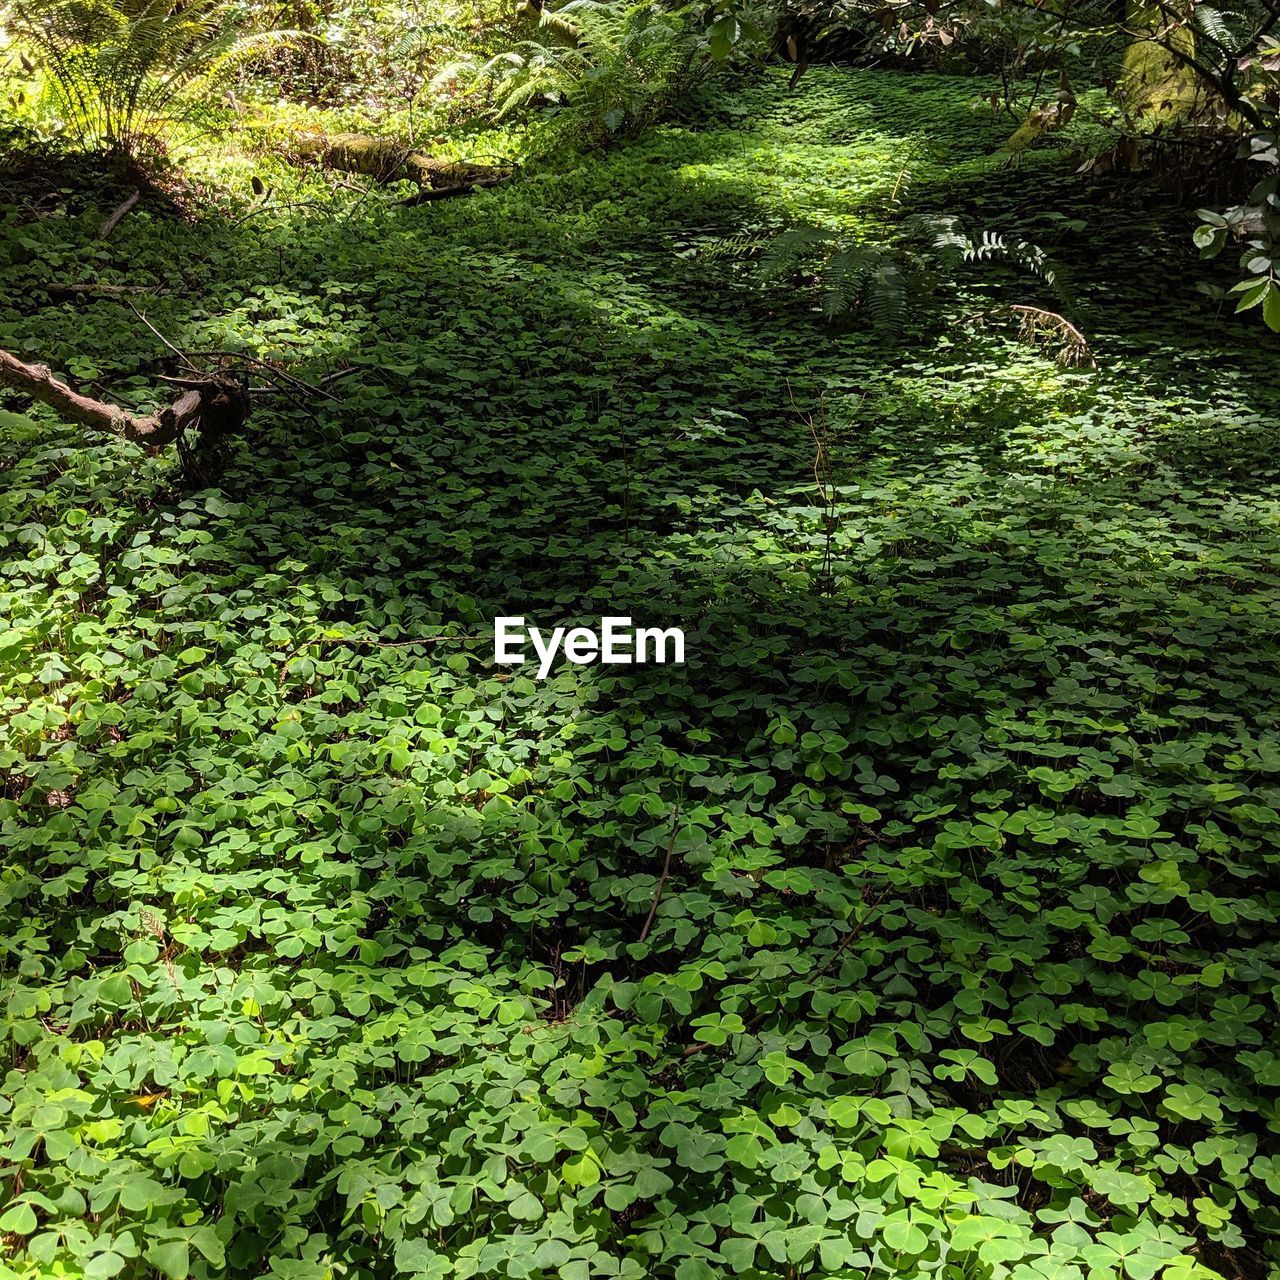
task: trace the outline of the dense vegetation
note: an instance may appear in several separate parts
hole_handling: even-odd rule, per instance
[[[1231,161],[1268,121],[1220,111],[1197,190],[1178,190],[1156,156],[1119,175],[1106,89],[1062,13],[1053,21],[1081,103],[1017,143],[1005,99],[1037,111],[1035,48],[983,63],[982,13],[938,47],[936,5],[884,67],[825,13],[750,14],[724,4],[696,18],[655,7],[596,13],[593,41],[538,42],[536,18],[441,11],[391,29],[366,15],[299,10],[275,25],[342,27],[324,44],[185,11],[200,57],[163,80],[179,110],[108,137],[92,110],[73,129],[29,42],[16,44],[0,181],[0,347],[139,413],[210,371],[254,384],[252,418],[230,438],[202,431],[160,451],[91,430],[14,388],[0,403],[0,943],[7,1010],[0,1110],[0,1272],[21,1277],[753,1278],[935,1276],[953,1280],[1252,1280],[1280,1270],[1280,636],[1280,358],[1259,312],[1280,304],[1267,242],[1241,266],[1258,308],[1234,317],[1235,255],[1203,262],[1191,241],[1202,201],[1208,251],[1270,234],[1270,160]],[[512,613],[559,624],[619,613],[687,630],[686,665],[560,666],[546,680],[494,662],[493,618]],[[497,184],[429,203],[330,166],[298,167],[287,140],[317,126],[397,136],[435,156],[504,166]],[[743,52],[772,21],[808,68]],[[132,27],[88,48],[118,88]],[[199,78],[229,57],[235,78],[223,102]],[[101,223],[137,187],[142,196],[102,239]],[[407,112],[386,86],[408,65]]]

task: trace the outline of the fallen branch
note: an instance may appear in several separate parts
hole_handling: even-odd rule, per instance
[[[499,177],[480,179],[473,182],[444,187],[424,188],[414,195],[401,202],[404,206],[416,206],[423,203],[466,195],[478,189],[495,186],[507,180],[506,175]]]
[[[283,157],[293,163],[315,161],[328,168],[371,177],[381,185],[402,178],[413,182],[421,189],[413,201],[446,198],[506,180],[511,174],[501,169],[467,162],[438,159],[391,140],[355,134],[300,134],[290,139],[282,150]]]
[[[1056,347],[1055,360],[1064,366],[1077,367],[1085,365],[1096,369],[1097,363],[1085,333],[1060,314],[1030,305],[1014,304],[1009,309],[1019,320],[1019,338],[1028,345]]]
[[[140,198],[140,190],[135,188],[131,193],[102,224],[97,234],[98,240],[106,240],[126,214],[136,205]]]
[[[156,450],[178,439],[189,428],[199,425],[221,436],[233,432],[246,422],[249,412],[249,398],[237,379],[222,374],[190,380],[176,402],[149,415],[136,415],[120,407],[84,396],[56,379],[47,366],[28,364],[0,349],[0,384],[21,391],[32,399],[53,407],[67,420],[92,429],[108,432]]]

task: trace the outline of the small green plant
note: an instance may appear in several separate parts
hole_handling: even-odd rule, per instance
[[[805,267],[811,267],[819,285],[823,314],[828,321],[840,321],[861,309],[875,328],[895,333],[901,330],[908,311],[907,267],[895,251],[819,227],[807,226],[790,229],[779,235],[761,258],[761,275],[767,280],[786,280]]]
[[[1228,292],[1237,299],[1236,312],[1259,308],[1267,327],[1280,333],[1280,136],[1275,132],[1264,132],[1249,139],[1243,148],[1246,159],[1266,167],[1267,175],[1254,186],[1248,202],[1222,211],[1199,210],[1200,224],[1193,238],[1203,258],[1213,258],[1220,254],[1231,237],[1242,246],[1239,261],[1242,277]]]

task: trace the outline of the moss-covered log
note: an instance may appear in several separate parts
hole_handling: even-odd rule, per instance
[[[413,181],[422,192],[431,189],[460,195],[477,187],[494,185],[510,175],[498,168],[461,161],[439,159],[417,151],[393,140],[355,134],[302,134],[291,139],[284,151],[285,157],[294,162],[313,161],[340,171],[364,175],[383,183],[399,180]]]
[[[1149,122],[1179,119],[1193,112],[1201,100],[1201,86],[1194,68],[1196,61],[1196,45],[1193,27],[1187,24],[1171,20],[1158,0],[1128,0],[1127,27],[1134,37],[1123,53],[1123,70],[1118,82],[1119,96],[1129,111],[1140,120]]]

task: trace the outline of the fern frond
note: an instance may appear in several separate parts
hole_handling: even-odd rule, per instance
[[[1243,52],[1247,41],[1241,29],[1245,22],[1245,16],[1236,11],[1209,4],[1196,4],[1193,9],[1192,20],[1195,26],[1210,41],[1227,54],[1237,54]]]
[[[869,279],[865,292],[865,305],[873,327],[895,335],[901,332],[905,323],[907,311],[907,284],[905,276],[899,265],[889,258],[882,258]]]
[[[907,270],[895,250],[841,237],[837,232],[814,226],[793,227],[775,238],[761,258],[760,274],[765,279],[791,276],[800,268],[811,264],[819,283],[821,308],[828,323],[843,321],[858,311],[864,312],[873,328],[894,333],[901,331],[906,319],[909,290]]]
[[[878,255],[859,244],[841,245],[828,256],[822,270],[823,312],[828,321],[837,320],[852,311],[862,299],[865,286],[878,266]]]
[[[802,263],[808,251],[817,245],[835,242],[834,233],[821,228],[807,226],[789,229],[778,235],[763,256],[760,265],[760,273],[765,279],[782,277],[792,274]]]
[[[755,231],[742,231],[732,235],[715,238],[699,248],[698,256],[707,261],[736,261],[740,262],[759,255],[774,245],[777,239],[776,235]]]
[[[537,36],[518,47],[520,62],[503,55],[478,68],[471,64],[449,68],[450,78],[466,77],[475,85],[498,89],[493,110],[500,119],[540,102],[557,108],[552,119],[592,142],[603,146],[612,138],[636,133],[664,111],[680,85],[691,77],[700,63],[696,52],[706,44],[681,10],[667,10],[655,0],[630,4],[622,0],[572,0],[543,11]]]
[[[1070,292],[1059,269],[1042,247],[1020,237],[1010,237],[999,231],[984,228],[976,238],[964,231],[956,218],[942,218],[933,223],[933,248],[940,256],[969,263],[979,263],[1002,260],[1038,278],[1065,304],[1070,304]]]
[[[51,95],[67,121],[86,145],[131,152],[149,135],[191,107],[191,89],[209,82],[265,45],[299,37],[297,32],[269,32],[245,37],[237,32],[234,11],[225,0],[81,0],[9,0],[10,28],[39,55],[49,72]]]

